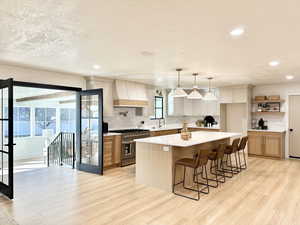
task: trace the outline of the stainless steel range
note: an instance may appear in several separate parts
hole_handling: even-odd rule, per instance
[[[150,132],[149,130],[141,129],[125,129],[123,130],[110,130],[110,132],[119,133],[123,134],[122,135],[122,140],[121,159],[121,166],[125,166],[133,164],[135,164],[136,158],[136,143],[133,141],[136,139],[149,137],[150,136]]]

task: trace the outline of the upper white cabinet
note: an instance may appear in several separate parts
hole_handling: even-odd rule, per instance
[[[169,92],[167,98],[167,108],[168,116],[180,116],[184,115],[184,98],[174,98],[172,92]]]
[[[246,103],[248,100],[248,87],[246,86],[233,86],[229,87],[224,87],[219,89],[220,97],[219,96],[220,103]]]
[[[233,88],[232,91],[233,89],[232,94],[233,92],[232,97],[233,103],[246,103],[248,98],[248,89],[246,88]]]
[[[181,98],[174,98],[170,93],[168,96],[168,115],[171,116],[199,116],[214,115],[212,116],[220,115],[220,109],[219,102],[217,101],[207,101],[195,99]]]

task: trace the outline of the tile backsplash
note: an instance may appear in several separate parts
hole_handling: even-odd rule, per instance
[[[108,123],[109,127],[109,130],[116,129],[133,128],[137,128],[141,123],[139,122],[143,121],[146,123],[142,126],[145,128],[148,128],[159,125],[157,120],[150,120],[149,116],[142,116],[136,115],[136,109],[134,108],[115,108],[113,114],[113,116],[108,116],[104,117],[104,121]],[[195,123],[198,119],[203,119],[203,117],[199,116],[195,117],[187,116],[180,116],[176,117],[172,116],[173,117],[167,117],[165,118],[166,124],[182,124],[184,120],[185,121],[191,124]],[[219,121],[219,117],[215,117],[216,120]]]

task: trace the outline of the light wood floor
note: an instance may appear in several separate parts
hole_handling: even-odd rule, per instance
[[[119,225],[189,225],[194,224],[217,225],[244,225],[248,224],[267,225],[293,225],[300,224],[300,161],[293,160],[279,161],[265,159],[249,158],[250,166],[248,170],[230,180],[217,189],[213,189],[209,195],[203,195],[199,202],[193,201],[158,190],[134,184],[134,167],[119,168],[110,170],[103,177],[67,169],[48,168],[15,174],[16,186],[16,199],[11,202],[0,196],[0,210],[5,210],[12,215],[20,225],[98,225],[102,224]]]

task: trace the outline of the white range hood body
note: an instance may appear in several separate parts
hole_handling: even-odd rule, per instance
[[[147,90],[146,85],[134,82],[120,80],[116,80],[115,83],[114,107],[144,107],[148,106]]]

